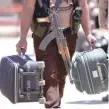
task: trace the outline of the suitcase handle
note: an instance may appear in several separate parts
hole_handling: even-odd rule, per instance
[[[21,54],[24,55],[25,55],[25,50],[22,46],[21,50]]]
[[[106,65],[103,63],[97,63],[99,73],[102,73],[102,75],[104,75],[104,77],[105,78],[102,77],[103,80],[107,80],[108,76],[107,75],[108,70]],[[101,68],[103,68],[104,72],[104,74],[103,73],[103,72]]]
[[[94,50],[95,49],[95,45],[92,43],[90,46],[90,51]]]
[[[20,56],[24,59],[26,59],[25,52],[25,50],[22,46]]]
[[[24,57],[25,55],[25,50],[22,46],[21,51],[21,57]]]

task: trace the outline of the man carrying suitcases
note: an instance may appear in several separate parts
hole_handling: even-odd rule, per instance
[[[31,24],[33,22],[34,26],[33,24],[32,27],[36,27],[36,29],[32,28],[33,32],[32,38],[33,36],[34,47],[36,55],[37,60],[40,61],[45,61],[45,65],[44,78],[46,83],[45,84],[44,91],[44,95],[46,99],[45,106],[45,108],[59,108],[61,104],[61,100],[63,96],[64,88],[65,84],[65,80],[67,75],[62,58],[58,51],[57,45],[55,39],[54,40],[50,42],[45,51],[40,50],[38,49],[41,42],[44,37],[46,37],[46,35],[50,33],[50,23],[48,17],[49,13],[45,13],[47,12],[40,6],[46,5],[49,7],[47,8],[56,9],[55,5],[58,4],[59,4],[57,14],[58,14],[58,18],[61,28],[62,29],[67,41],[69,50],[71,57],[72,57],[75,51],[76,42],[77,36],[77,31],[76,33],[72,33],[71,25],[73,26],[71,23],[72,16],[73,4],[72,2],[76,0],[25,0],[25,2],[23,8],[22,16],[21,21],[21,34],[20,39],[17,45],[16,44],[17,52],[21,54],[21,50],[22,46],[26,51],[27,47],[27,34]],[[75,1],[79,1],[79,6],[81,7],[82,11],[81,18],[80,16],[80,21],[84,30],[86,37],[86,38],[90,45],[93,43],[93,45],[96,41],[96,39],[91,35],[90,26],[89,12],[88,7],[87,0],[77,0]],[[36,20],[37,18],[37,22]]]
[[[108,28],[109,24],[108,23],[109,23],[109,21],[108,21],[108,14],[109,12],[108,11],[109,9],[108,8],[109,7],[108,5],[109,5],[109,3],[108,4],[109,0],[99,0],[99,25],[102,31],[103,30],[108,32],[109,31],[109,27]],[[109,95],[107,95],[106,96],[102,98],[102,100],[108,102]],[[108,22],[108,23],[107,23]]]

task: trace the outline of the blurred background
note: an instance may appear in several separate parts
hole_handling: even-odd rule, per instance
[[[19,36],[19,31],[20,17],[22,9],[22,6],[23,0],[7,0],[9,1],[11,2],[6,2],[8,1],[6,0],[3,1],[5,2],[1,1],[0,5],[1,3],[0,12],[0,37],[15,37]]]
[[[25,0],[0,0],[0,49],[2,52],[0,54],[0,58],[2,58],[2,56],[8,55],[12,55],[16,54],[16,45],[19,39],[20,33],[20,20],[22,9],[22,5],[24,1]],[[32,38],[28,38],[29,42],[28,40],[29,43],[28,44],[29,54],[27,49],[27,53],[30,55],[33,55],[34,52],[33,51],[32,42]],[[27,34],[30,36],[31,36],[31,31]]]
[[[19,35],[19,31],[20,33],[19,29],[20,19],[22,9],[22,5],[24,0],[1,0],[1,3],[5,5],[3,8],[3,5],[1,5],[0,10],[0,37],[18,37]],[[90,11],[91,23],[91,29],[99,28],[98,21],[98,15],[99,11],[98,6],[98,0],[88,0],[89,7]],[[7,2],[7,1],[11,1],[12,2]]]
[[[20,23],[20,19],[22,10],[22,5],[24,1],[25,0],[1,0],[0,3],[1,1],[0,10],[0,38],[18,38],[20,35],[20,29],[19,27]],[[89,9],[90,13],[90,19],[91,29],[94,36],[98,39],[100,43],[96,43],[98,44],[95,46],[99,47],[103,46],[103,47],[105,50],[107,52],[106,50],[107,44],[107,34],[103,34],[105,33],[99,30],[98,17],[99,11],[98,4],[99,0],[88,0]],[[88,44],[85,40],[84,33],[81,27],[80,28],[80,29],[78,33],[78,38],[76,50],[78,51],[82,51],[90,49],[89,48]],[[28,36],[31,36],[31,30],[28,32]],[[105,44],[106,46],[104,46]]]

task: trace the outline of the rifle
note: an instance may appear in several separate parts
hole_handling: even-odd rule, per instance
[[[52,32],[45,37],[42,41],[39,47],[39,49],[44,50],[45,50],[47,46],[49,43],[50,42],[55,38],[56,38],[57,46],[58,46],[58,50],[61,55],[65,65],[66,70],[69,76],[71,84],[73,81],[72,80],[71,69],[72,71],[71,57],[70,56],[68,47],[66,39],[63,33],[63,31],[60,26],[59,24],[57,12],[55,10],[51,10],[49,13],[49,18],[51,25],[53,29],[53,32]]]

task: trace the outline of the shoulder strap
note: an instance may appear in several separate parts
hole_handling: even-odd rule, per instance
[[[55,8],[57,9],[58,8],[61,1],[62,0],[56,0],[55,3]]]
[[[72,0],[73,4],[73,9],[76,9],[74,8],[79,7],[79,0]]]
[[[33,18],[33,20],[37,18],[43,17],[47,17],[48,16],[48,12],[47,14],[43,6],[46,5],[49,9],[50,4],[50,0],[36,0],[35,8]]]
[[[37,4],[41,7],[40,8],[44,6],[45,4],[49,9],[50,4],[50,0],[37,0],[35,1],[39,3]]]

